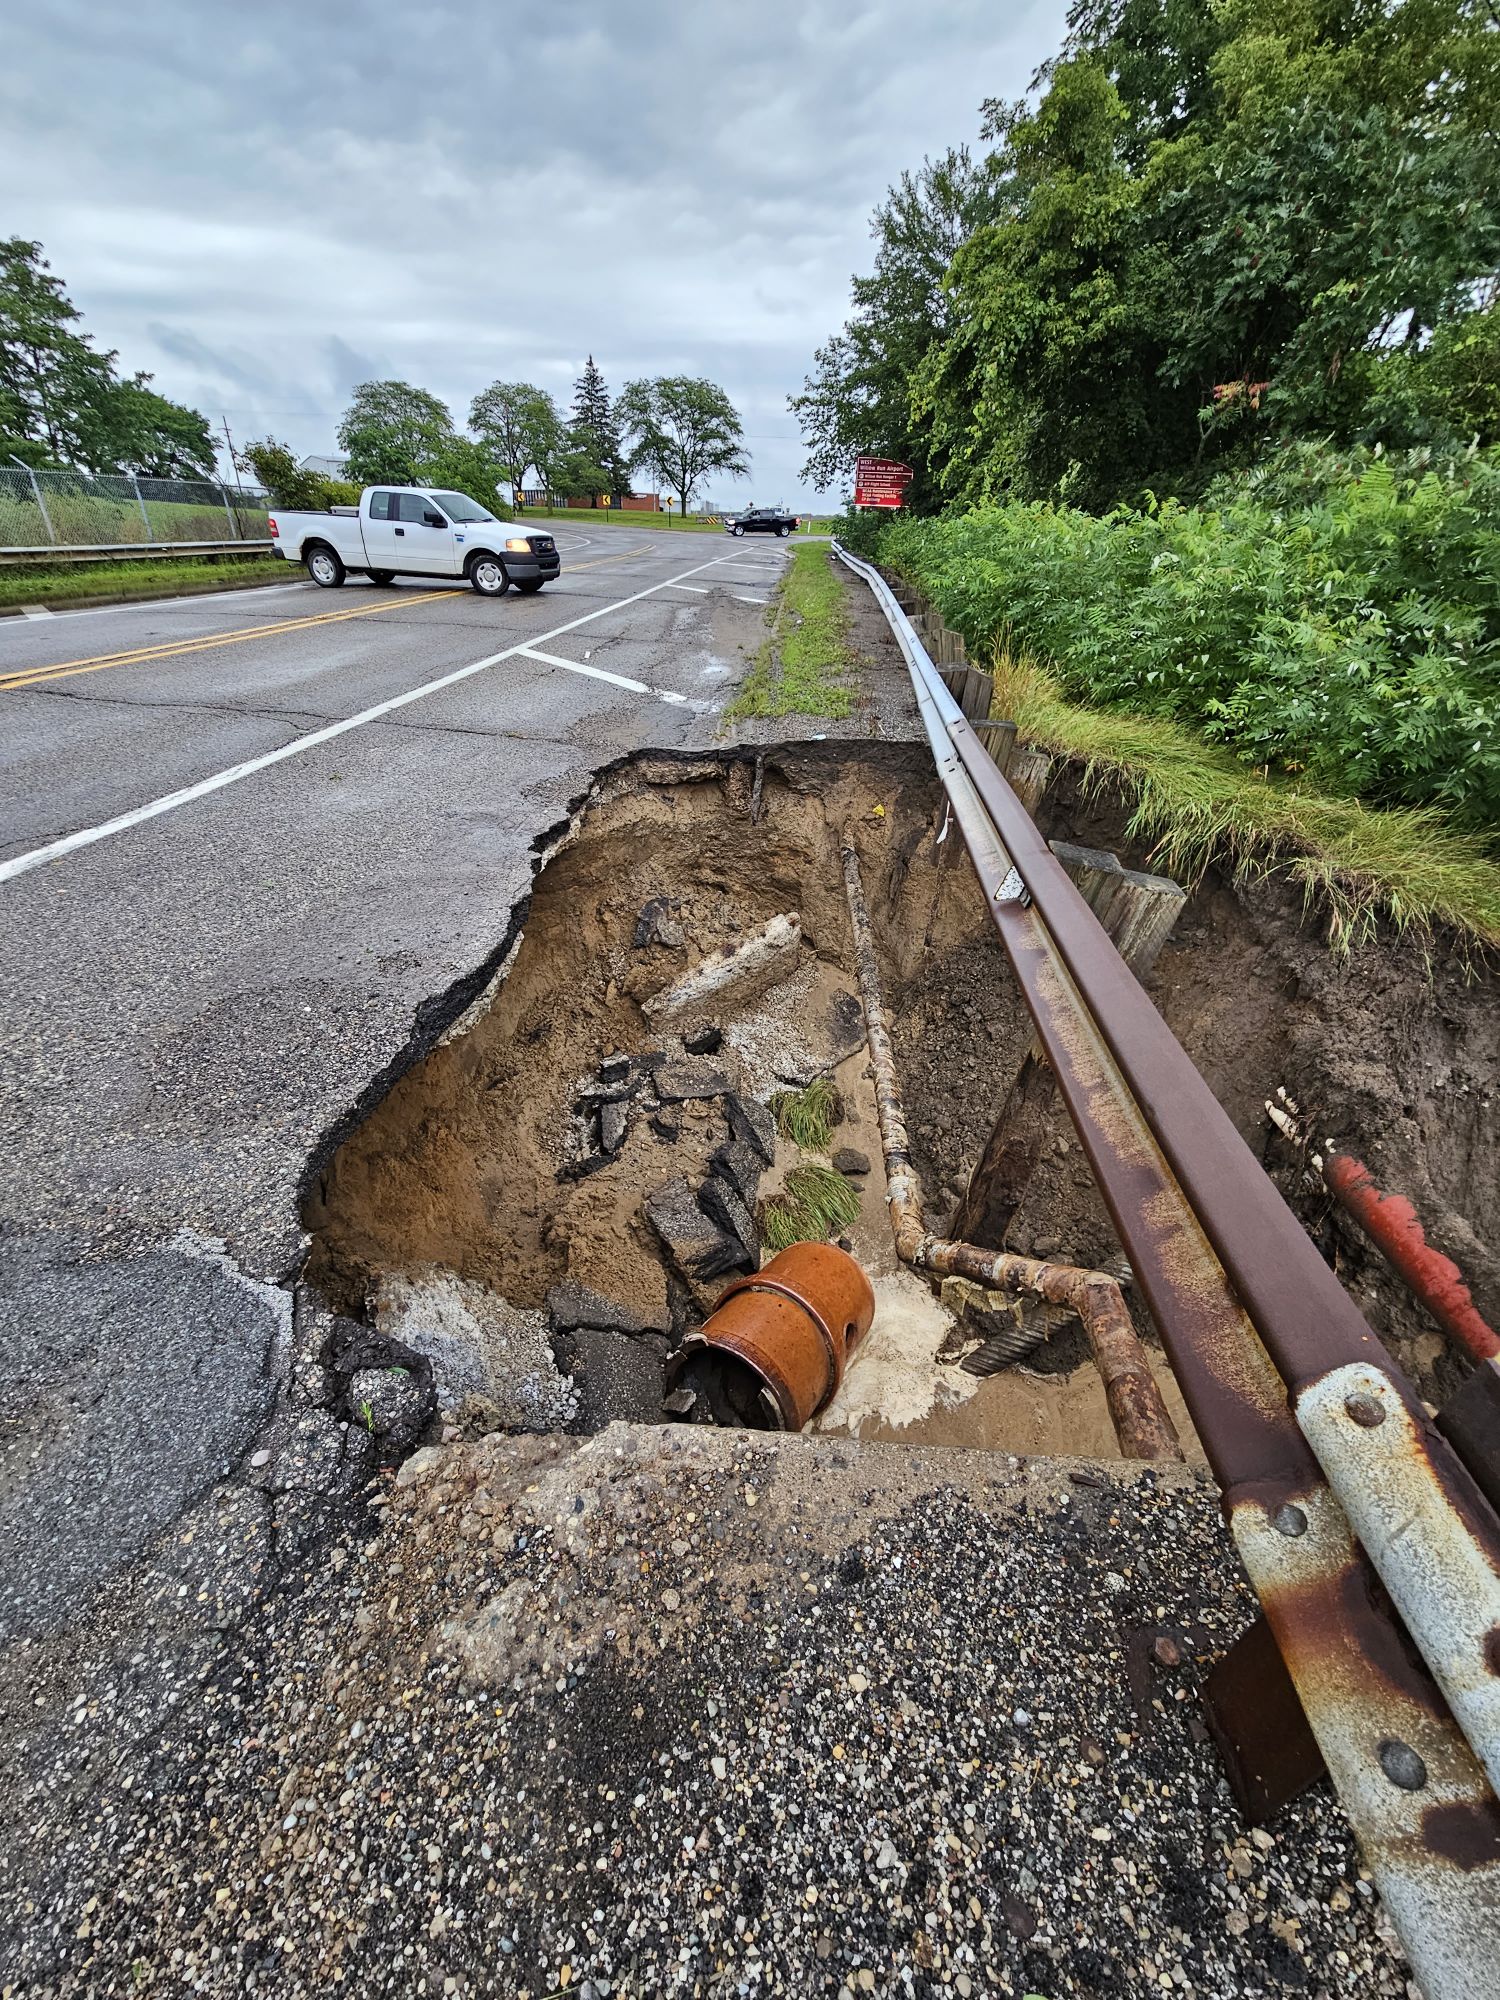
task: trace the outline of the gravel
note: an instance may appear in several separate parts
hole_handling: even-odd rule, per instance
[[[1252,1613],[1209,1486],[1184,1469],[1099,1468],[835,1441],[615,1425],[591,1439],[493,1438],[421,1451],[377,1491],[378,1532],[336,1543],[311,1588],[271,1594],[231,1651],[199,1652],[183,1697],[137,1755],[93,1720],[103,1695],[83,1671],[66,1738],[91,1766],[87,1809],[69,1819],[41,1786],[23,1804],[24,1842],[0,1904],[4,1991],[31,1996],[131,1993],[299,1995],[811,1994],[1121,1996],[1404,1995],[1408,1981],[1336,1805],[1321,1788],[1264,1831],[1244,1829],[1205,1741],[1196,1696],[1207,1666]]]

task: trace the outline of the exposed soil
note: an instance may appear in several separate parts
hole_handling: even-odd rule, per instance
[[[682,1062],[682,1022],[651,1022],[641,1004],[713,953],[732,950],[773,920],[798,915],[802,942],[769,989],[728,996],[712,1014],[725,1039],[711,1059],[734,1090],[760,1099],[825,1067],[837,1074],[846,1116],[832,1144],[853,1144],[871,1159],[850,1244],[876,1279],[896,1278],[865,1057],[836,1035],[854,990],[837,842],[853,824],[881,949],[914,1150],[934,1227],[946,1225],[1029,1043],[1031,1029],[956,837],[944,820],[924,745],[848,742],[741,749],[706,758],[634,760],[609,775],[570,838],[538,877],[517,950],[490,990],[348,1138],[310,1192],[305,1217],[316,1241],[311,1275],[342,1311],[368,1312],[388,1275],[450,1275],[520,1309],[542,1309],[551,1288],[569,1280],[641,1315],[662,1347],[684,1324],[642,1199],[675,1175],[700,1180],[729,1134],[720,1096],[676,1105],[676,1134],[662,1136],[647,1073],[616,1153],[602,1159],[580,1116],[580,1093],[610,1057]],[[1289,892],[1265,884],[1238,889],[1212,873],[1194,891],[1149,984],[1166,1017],[1375,1323],[1434,1400],[1457,1378],[1443,1342],[1273,1132],[1262,1107],[1280,1083],[1387,1184],[1413,1196],[1433,1235],[1468,1271],[1482,1309],[1500,1312],[1500,1264],[1484,1245],[1500,1238],[1500,1186],[1491,1172],[1500,1051],[1495,986],[1391,941],[1339,964]],[[1027,1451],[1113,1449],[1101,1392],[1074,1328],[1053,1337],[1024,1364],[981,1383],[961,1375],[908,1327],[895,1375],[925,1380],[927,1398],[882,1411],[870,1405],[881,1342],[874,1337],[857,1394],[823,1419],[866,1436]],[[1008,1247],[1093,1267],[1121,1268],[1121,1249],[1060,1104]],[[1042,805],[1045,831],[1149,861],[1121,837],[1122,814],[1063,779]],[[588,1428],[626,1410],[597,1393],[583,1398]],[[650,1405],[652,1376],[630,1375],[630,1415]],[[774,1195],[791,1154],[784,1144],[759,1193]]]
[[[1308,1113],[1311,1136],[1363,1158],[1381,1185],[1412,1199],[1432,1241],[1461,1265],[1481,1312],[1500,1325],[1500,1111],[1500,995],[1493,969],[1469,966],[1440,936],[1430,946],[1385,934],[1340,960],[1293,886],[1265,880],[1237,884],[1213,868],[1193,885],[1185,911],[1146,984],[1160,1011],[1374,1326],[1433,1402],[1443,1401],[1468,1367],[1272,1125],[1263,1107],[1280,1085]],[[999,943],[980,916],[968,868],[958,867],[975,921],[947,950],[943,926],[897,999],[898,1049],[916,1160],[935,1205],[952,1206],[965,1187],[1029,1039],[1030,1028]],[[1009,1248],[1106,1266],[1121,1252],[1064,1109],[1057,1105],[1051,1141],[1009,1235]],[[1115,798],[1085,795],[1074,774],[1064,771],[1042,802],[1039,820],[1046,835],[1117,852],[1128,867],[1153,867],[1149,849],[1125,835],[1127,813]]]

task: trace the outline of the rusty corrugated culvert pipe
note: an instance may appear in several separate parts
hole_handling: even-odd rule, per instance
[[[689,1335],[668,1365],[668,1390],[692,1391],[692,1403],[685,1413],[698,1420],[796,1432],[829,1403],[839,1387],[850,1354],[870,1328],[876,1307],[872,1286],[859,1264],[845,1252],[827,1243],[803,1242],[778,1253],[760,1271],[729,1284],[701,1329]]]

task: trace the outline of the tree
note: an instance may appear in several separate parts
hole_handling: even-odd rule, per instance
[[[792,403],[811,446],[806,476],[826,486],[863,450],[890,452],[917,468],[910,498],[925,511],[947,499],[1062,498],[1100,509],[1150,490],[1200,490],[1212,474],[1300,437],[1438,444],[1491,431],[1491,329],[1461,330],[1494,300],[1500,272],[1500,19],[1482,0],[1072,0],[1064,49],[1040,71],[1033,100],[984,106],[988,154],[976,168],[958,153],[901,181],[875,216],[876,270],[854,282],[854,309]]]
[[[324,498],[325,479],[318,472],[299,466],[289,445],[269,438],[247,442],[236,457],[236,465],[253,476],[269,495],[273,505],[289,509],[316,509],[328,504]]]
[[[554,476],[572,493],[588,492],[596,505],[600,494],[608,494],[618,499],[628,487],[629,469],[621,449],[619,428],[603,376],[591,354],[576,384],[567,441],[573,464],[572,476],[563,480],[560,471]],[[592,469],[588,481],[580,481],[576,475],[586,466]]]
[[[498,511],[502,506],[498,490],[500,482],[508,476],[504,467],[484,445],[463,437],[455,437],[419,467],[419,481],[431,487],[464,493],[486,508]]]
[[[435,395],[397,379],[357,385],[352,402],[339,426],[338,440],[346,455],[348,476],[359,484],[412,484],[421,464],[447,446],[455,437],[450,411]]]
[[[551,469],[549,485],[551,491],[562,497],[588,495],[590,506],[597,506],[600,496],[611,494],[612,478],[609,469],[597,463],[588,451],[569,447],[564,450]]]
[[[628,382],[616,408],[623,435],[632,441],[631,466],[644,468],[675,491],[685,514],[695,489],[713,472],[745,476],[751,467],[743,446],[743,428],[738,414],[725,391],[704,378],[665,377]]]
[[[863,452],[911,463],[915,476],[909,499],[917,505],[936,497],[937,485],[929,463],[929,426],[913,418],[911,381],[952,321],[952,306],[943,284],[953,255],[995,206],[990,177],[961,146],[901,177],[871,220],[871,233],[877,244],[873,273],[852,279],[853,310],[843,329],[818,349],[802,393],[788,399],[810,450],[802,475],[822,491],[852,476],[856,458]]]
[[[27,458],[41,464],[90,464],[84,449],[84,432],[98,429],[98,411],[113,385],[115,354],[96,352],[89,338],[75,330],[81,317],[43,256],[41,243],[18,237],[0,241],[0,416],[6,452],[28,445]]]
[[[1128,114],[1101,63],[1082,57],[1058,64],[1040,105],[987,106],[985,136],[998,142],[990,161],[997,192],[997,213],[959,247],[945,282],[947,332],[913,371],[910,394],[913,418],[927,427],[940,487],[951,497],[972,501],[1008,493],[1020,498],[1060,497],[1085,506],[1104,506],[1137,486],[1166,457],[1190,458],[1196,445],[1195,397],[1164,389],[1157,376],[1165,352],[1145,303],[1140,238],[1141,181],[1129,173],[1122,142]]]
[[[555,461],[563,443],[563,421],[549,393],[530,383],[496,381],[474,399],[470,413],[470,429],[502,469],[502,476],[511,483],[516,509],[522,506],[521,494],[527,469],[535,466],[545,483],[545,469]]]
[[[214,477],[217,450],[205,416],[149,389],[150,376],[139,372],[132,380],[110,384],[79,423],[85,461],[95,470],[131,470],[158,478],[205,479]]]

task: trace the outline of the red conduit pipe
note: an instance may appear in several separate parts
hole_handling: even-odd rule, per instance
[[[1334,1153],[1321,1161],[1322,1176],[1337,1200],[1369,1236],[1428,1312],[1479,1363],[1500,1355],[1500,1339],[1478,1311],[1458,1265],[1430,1245],[1412,1203],[1403,1195],[1382,1192],[1376,1185],[1368,1167],[1351,1156]]]

